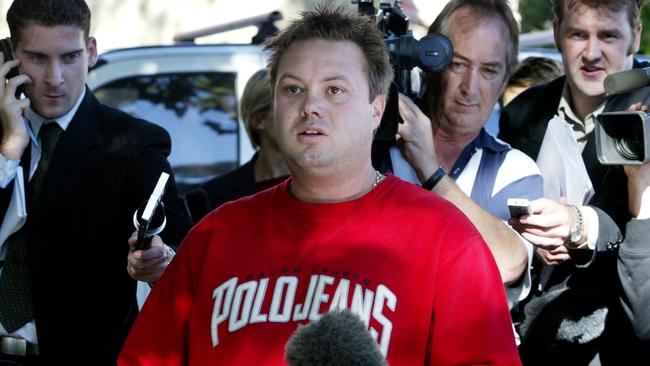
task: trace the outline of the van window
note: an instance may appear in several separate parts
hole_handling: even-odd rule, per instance
[[[210,72],[200,73],[179,73],[136,76],[113,81],[94,90],[94,94],[103,103],[159,125],[168,131],[172,140],[172,152],[168,159],[171,165],[181,194],[207,180],[237,167],[239,159],[239,132],[237,99],[235,87],[236,73]]]

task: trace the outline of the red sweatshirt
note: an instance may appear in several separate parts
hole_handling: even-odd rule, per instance
[[[391,365],[520,364],[518,357],[502,282],[492,255],[477,231],[464,215],[450,203],[416,186],[389,176],[382,184],[361,198],[348,202],[332,204],[309,204],[293,199],[288,189],[291,180],[256,195],[227,204],[212,212],[190,232],[162,278],[154,287],[125,344],[120,357],[120,365],[284,365],[284,346],[298,324],[317,319],[328,310],[347,308],[360,315]]]

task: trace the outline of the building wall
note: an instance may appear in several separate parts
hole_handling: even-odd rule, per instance
[[[270,12],[274,10],[280,10],[284,16],[284,20],[277,23],[281,27],[305,8],[311,8],[322,0],[86,0],[93,14],[91,33],[97,38],[100,53],[111,49],[137,46],[172,43],[175,34],[208,27]],[[434,19],[448,0],[410,0],[417,6],[423,25],[415,28],[414,34],[419,38],[426,32],[426,28]],[[228,43],[248,43],[257,30],[254,26],[202,39],[197,43],[211,42]],[[12,0],[0,0],[0,12],[3,19]],[[0,22],[0,36],[5,37],[9,34],[5,20]],[[329,0],[328,3],[350,5],[351,0]],[[518,5],[518,0],[511,0],[514,6]]]
[[[92,12],[91,32],[97,39],[100,53],[115,48],[172,43],[174,34],[208,27],[281,9],[286,19],[288,15],[295,14],[304,7],[304,0],[86,0]],[[199,42],[249,43],[252,37],[257,31],[255,27],[248,27],[239,31],[233,31],[217,36],[207,37]],[[0,12],[3,19],[0,23],[0,36],[6,37],[10,34],[4,18],[12,0],[0,0]],[[245,4],[241,6],[233,5],[238,3]],[[281,25],[286,21],[278,23]]]

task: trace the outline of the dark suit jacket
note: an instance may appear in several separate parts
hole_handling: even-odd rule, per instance
[[[254,167],[258,154],[257,152],[251,160],[240,167],[204,183],[201,187],[207,194],[211,208],[216,208],[227,202],[259,192],[259,187],[255,180]]]
[[[251,195],[278,184],[288,177],[280,177],[256,183],[254,167],[259,154],[255,152],[255,155],[246,163],[240,167],[212,179],[206,182],[199,187],[191,191],[186,196],[187,204],[192,219],[195,224],[212,210],[217,208],[227,202],[236,200],[243,197]],[[208,202],[195,202],[199,200],[203,200]]]
[[[122,343],[137,313],[135,293],[136,282],[130,278],[126,270],[126,259],[129,249],[127,241],[134,229],[132,221],[133,213],[141,203],[149,197],[162,171],[171,172],[166,157],[170,151],[171,144],[169,136],[162,128],[103,105],[87,90],[84,100],[57,145],[44,185],[39,202],[29,208],[27,221],[24,230],[28,231],[28,261],[40,354],[48,364],[86,364],[114,364]],[[165,202],[168,224],[163,233],[164,242],[178,244],[189,228],[189,222],[181,200],[177,197],[175,184],[172,179],[168,184]]]

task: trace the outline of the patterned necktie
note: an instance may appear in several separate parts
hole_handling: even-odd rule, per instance
[[[23,228],[8,238],[6,243],[7,251],[5,262],[0,278],[0,322],[9,333],[13,332],[33,319],[32,300],[30,282],[26,259],[27,255],[26,241],[28,233]],[[57,143],[63,131],[57,123],[50,122],[42,126],[39,134],[42,150],[37,169],[29,183],[28,194],[28,208],[33,209],[40,196],[45,178],[48,169]]]

